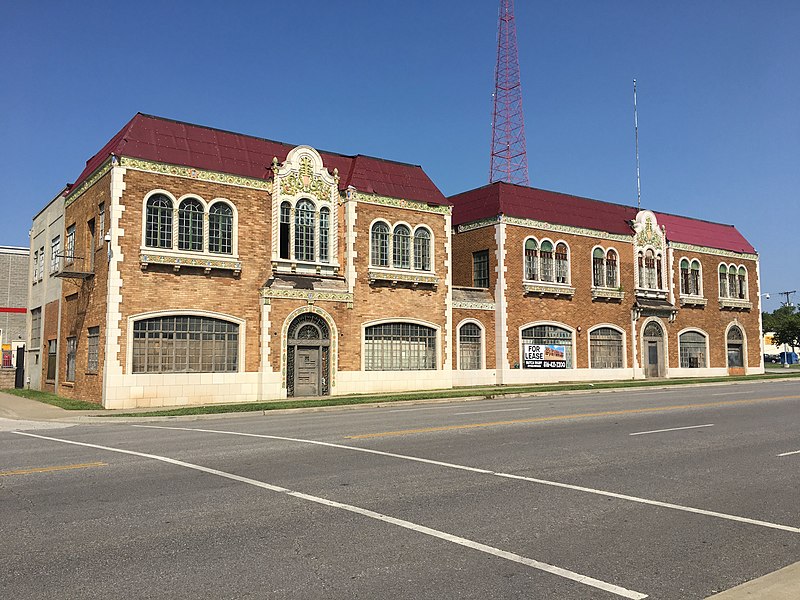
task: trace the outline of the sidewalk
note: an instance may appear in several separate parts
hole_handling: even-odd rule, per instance
[[[39,421],[47,421],[56,420],[70,416],[75,411],[70,411],[34,400],[0,392],[0,418],[16,420]]]
[[[708,597],[707,600],[734,600],[757,599],[782,600],[797,600],[800,596],[800,561],[784,568],[721,593]]]

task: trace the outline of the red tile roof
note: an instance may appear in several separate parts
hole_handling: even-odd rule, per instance
[[[273,156],[283,161],[294,145],[138,113],[97,154],[88,160],[85,168],[72,187],[73,190],[106,161],[111,154],[172,164],[260,179],[270,179]],[[332,172],[338,167],[342,190],[351,185],[362,192],[441,205],[449,203],[442,193],[418,165],[412,165],[361,155],[350,156],[320,151],[325,166]]]
[[[453,196],[449,199],[453,204],[453,224],[458,225],[503,214],[509,216],[531,219],[556,224],[578,227],[615,234],[632,235],[631,223],[636,217],[637,209],[633,207],[528,187],[498,182]],[[737,252],[755,253],[755,250],[733,226],[716,223],[654,211],[659,224],[666,227],[667,240]]]

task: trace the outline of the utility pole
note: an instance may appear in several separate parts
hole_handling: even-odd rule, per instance
[[[786,301],[781,303],[783,305],[781,306],[785,306],[794,307],[793,303],[791,303],[790,298],[790,296],[796,293],[796,290],[792,290],[794,291],[789,291],[779,292],[779,295],[786,297]]]

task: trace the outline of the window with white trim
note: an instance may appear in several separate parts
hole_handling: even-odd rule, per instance
[[[36,283],[39,279],[39,253],[37,249],[33,255],[33,266],[32,283]]]
[[[39,348],[41,343],[41,319],[42,311],[41,307],[31,309],[31,324],[30,345],[32,349]]]
[[[655,290],[664,290],[663,269],[662,253],[649,248],[643,251],[639,251],[637,256],[639,280],[638,284],[640,288]]]
[[[204,316],[176,315],[137,320],[133,325],[132,368],[133,373],[219,372],[234,372],[238,370],[239,350],[239,325],[225,320]]]
[[[477,324],[468,322],[462,325],[459,329],[459,370],[479,370],[482,366],[482,330]]]
[[[294,225],[295,223],[294,241],[295,259],[301,261],[315,261],[315,246],[314,242],[315,232],[315,208],[313,203],[307,199],[302,199],[296,204]]]
[[[365,328],[364,351],[365,371],[432,370],[436,370],[436,329],[415,323],[397,322],[373,325]]]
[[[75,238],[76,228],[75,223],[67,228],[66,237],[66,245],[65,250],[64,263],[68,265],[73,263],[75,259]]]
[[[598,247],[593,250],[592,258],[593,286],[595,287],[618,288],[619,282],[617,267],[618,264],[616,251],[610,248],[607,252],[602,247]]]
[[[742,265],[728,264],[720,264],[718,269],[719,275],[719,298],[726,298],[746,300],[748,297],[748,284],[747,269]]]
[[[51,246],[50,274],[52,274],[58,271],[60,263],[60,251],[61,245],[60,236],[56,236],[52,239]]]
[[[41,246],[39,250],[38,259],[38,281],[43,281],[44,270],[45,250],[45,246]]]
[[[320,208],[319,219],[319,258],[320,262],[328,263],[330,259],[330,210],[326,207]]]
[[[565,350],[566,366],[569,368],[573,367],[572,346],[573,333],[569,330],[556,325],[546,324],[529,327],[521,331],[521,335],[523,346],[527,344],[564,346]]]
[[[371,265],[379,267],[389,267],[389,225],[383,222],[377,222],[373,224],[371,232]]]
[[[570,281],[569,249],[566,243],[562,242],[554,243],[548,240],[539,241],[531,236],[524,241],[524,279],[528,282],[541,282],[568,285]]]
[[[410,229],[406,226],[401,224],[395,226],[393,233],[393,254],[392,267],[406,269],[410,268]]]
[[[75,380],[77,346],[77,338],[73,336],[67,338],[66,370],[66,374],[65,381],[70,382],[74,382]]]
[[[680,260],[680,291],[681,295],[692,296],[702,296],[701,271],[701,266],[699,260],[695,259],[690,261],[687,257]]]
[[[687,331],[679,335],[679,344],[680,368],[703,368],[707,367],[707,342],[705,334],[695,331]]]
[[[414,269],[422,271],[431,271],[431,234],[426,228],[420,227],[414,233],[414,246],[413,250],[414,258]]]
[[[181,201],[178,211],[179,230],[178,228],[178,250],[202,251],[204,246],[203,241],[203,224],[204,208],[200,201],[194,198],[188,198]]]
[[[221,254],[232,254],[233,250],[232,242],[233,238],[233,211],[230,205],[221,201],[216,201],[209,209],[209,252]]]
[[[145,245],[149,247],[168,249],[173,247],[172,240],[173,235],[172,230],[173,208],[172,200],[164,194],[154,194],[148,199],[146,204],[145,235]]]
[[[88,328],[87,343],[87,372],[95,374],[98,372],[99,354],[99,326],[98,326]]]
[[[589,333],[590,341],[590,360],[592,369],[616,369],[623,368],[624,362],[623,334],[614,328],[606,327],[601,327],[593,330]]]

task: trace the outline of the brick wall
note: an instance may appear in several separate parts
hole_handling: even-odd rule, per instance
[[[49,342],[51,340],[58,340],[59,334],[59,308],[60,300],[56,300],[46,304],[43,311],[43,326],[41,358],[41,372],[42,390],[51,392],[55,391],[55,380],[46,380],[47,373]]]

